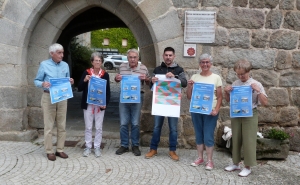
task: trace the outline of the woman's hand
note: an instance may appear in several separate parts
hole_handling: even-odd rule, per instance
[[[220,111],[218,111],[214,109],[213,109],[211,113],[209,114],[213,116],[219,115],[218,114],[218,112]]]
[[[194,82],[195,81],[191,80],[186,81],[188,82],[188,88],[192,88],[194,83]]]
[[[100,106],[101,109],[105,110],[106,108],[106,106]]]
[[[229,85],[224,88],[225,93],[230,94],[230,93],[232,90],[233,89],[231,85]]]
[[[90,75],[86,75],[85,79],[84,77],[84,82],[86,82],[90,80],[91,76]]]
[[[256,91],[257,93],[261,93],[259,92],[261,91],[259,87],[256,83],[252,83],[251,85],[252,89]]]
[[[73,86],[74,83],[74,79],[72,78],[70,78],[70,82]]]

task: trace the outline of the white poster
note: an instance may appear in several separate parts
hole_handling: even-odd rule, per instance
[[[216,12],[208,11],[186,11],[185,14],[185,19],[184,38],[184,42],[191,43],[211,43],[215,42],[215,26]]]
[[[167,79],[165,75],[157,75],[155,76],[160,79],[153,85],[152,110],[152,115],[166,116],[169,117],[180,117],[180,113],[181,93],[181,81],[175,78],[168,78]]]

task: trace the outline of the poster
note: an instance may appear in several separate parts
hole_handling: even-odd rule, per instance
[[[184,38],[184,42],[191,43],[214,43],[215,41],[215,26],[216,12],[210,11],[185,11],[185,17]]]
[[[107,81],[104,79],[99,78],[95,77],[92,76],[89,82],[87,98],[87,103],[99,106],[106,106],[106,85]]]
[[[121,89],[120,102],[123,103],[140,103],[141,81],[140,83],[139,75],[122,75],[121,85]]]
[[[51,101],[52,104],[68,99],[73,97],[73,94],[70,82],[70,78],[68,77],[64,77],[66,78],[51,78],[50,77],[49,82],[51,85],[49,89]]]
[[[212,110],[213,103],[214,89],[214,84],[198,83],[194,83],[193,88],[191,100],[190,105],[190,112],[205,114],[210,114]]]
[[[253,116],[252,107],[252,90],[251,86],[233,86],[233,90],[230,93],[230,116],[231,118],[238,117],[251,117]]]
[[[181,81],[175,78],[168,78],[167,79],[165,75],[157,75],[155,76],[160,79],[153,85],[152,110],[152,115],[166,116],[169,117],[180,117],[180,113],[181,93]]]

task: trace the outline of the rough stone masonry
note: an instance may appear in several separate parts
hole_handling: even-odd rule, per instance
[[[269,105],[265,107],[259,107],[259,123],[260,131],[264,131],[272,127],[277,127],[285,130],[291,135],[290,142],[290,149],[300,151],[300,136],[299,119],[300,97],[300,52],[299,48],[300,18],[300,0],[169,0],[165,1],[157,0],[120,0],[110,1],[80,0],[76,1],[30,0],[14,1],[0,0],[0,116],[0,140],[29,140],[37,136],[36,129],[43,127],[40,103],[41,91],[34,86],[33,81],[40,62],[49,57],[48,48],[51,43],[56,42],[60,35],[69,23],[80,14],[92,7],[100,7],[113,13],[123,21],[135,35],[141,51],[142,61],[151,69],[160,63],[163,50],[166,46],[173,46],[176,51],[176,62],[184,68],[189,79],[192,74],[198,73],[198,57],[203,53],[210,53],[214,58],[213,71],[221,76],[224,86],[233,82],[236,78],[232,65],[239,59],[246,58],[253,63],[252,76],[263,84],[269,97]],[[197,56],[193,58],[183,58],[183,46],[184,14],[185,10],[216,11],[216,38],[214,44],[197,44]],[[178,128],[179,134],[179,145],[187,148],[195,146],[195,138],[189,110],[189,102],[186,98],[184,88],[181,109],[181,115]],[[143,129],[142,144],[148,145],[153,127],[153,117],[151,113],[151,92],[149,89],[146,93],[142,115],[141,129]],[[229,110],[228,102],[223,101],[218,123],[220,129],[225,125],[230,125]],[[168,146],[168,128],[164,126],[161,145]]]

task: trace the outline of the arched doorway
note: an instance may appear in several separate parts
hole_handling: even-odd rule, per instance
[[[127,27],[133,32],[139,46],[143,63],[149,68],[153,68],[155,65],[156,58],[153,40],[147,25],[135,8],[127,1],[110,2],[104,1],[105,2],[83,1],[66,1],[62,2],[54,1],[45,11],[37,22],[29,41],[28,48],[28,81],[32,82],[34,78],[40,62],[48,58],[48,48],[52,43],[57,42],[61,43],[65,49],[65,58],[64,60],[68,62],[68,45],[72,37],[85,32],[102,28]],[[38,93],[34,94],[29,94],[28,97],[35,100],[31,106],[36,107],[40,107],[40,98],[36,98],[40,95]],[[30,83],[29,89],[36,91],[36,90],[32,83]],[[76,107],[71,107],[83,113],[79,105]],[[41,117],[42,111],[37,111],[36,117]],[[43,121],[40,119],[40,128],[43,128]],[[30,96],[36,96],[34,98]]]

